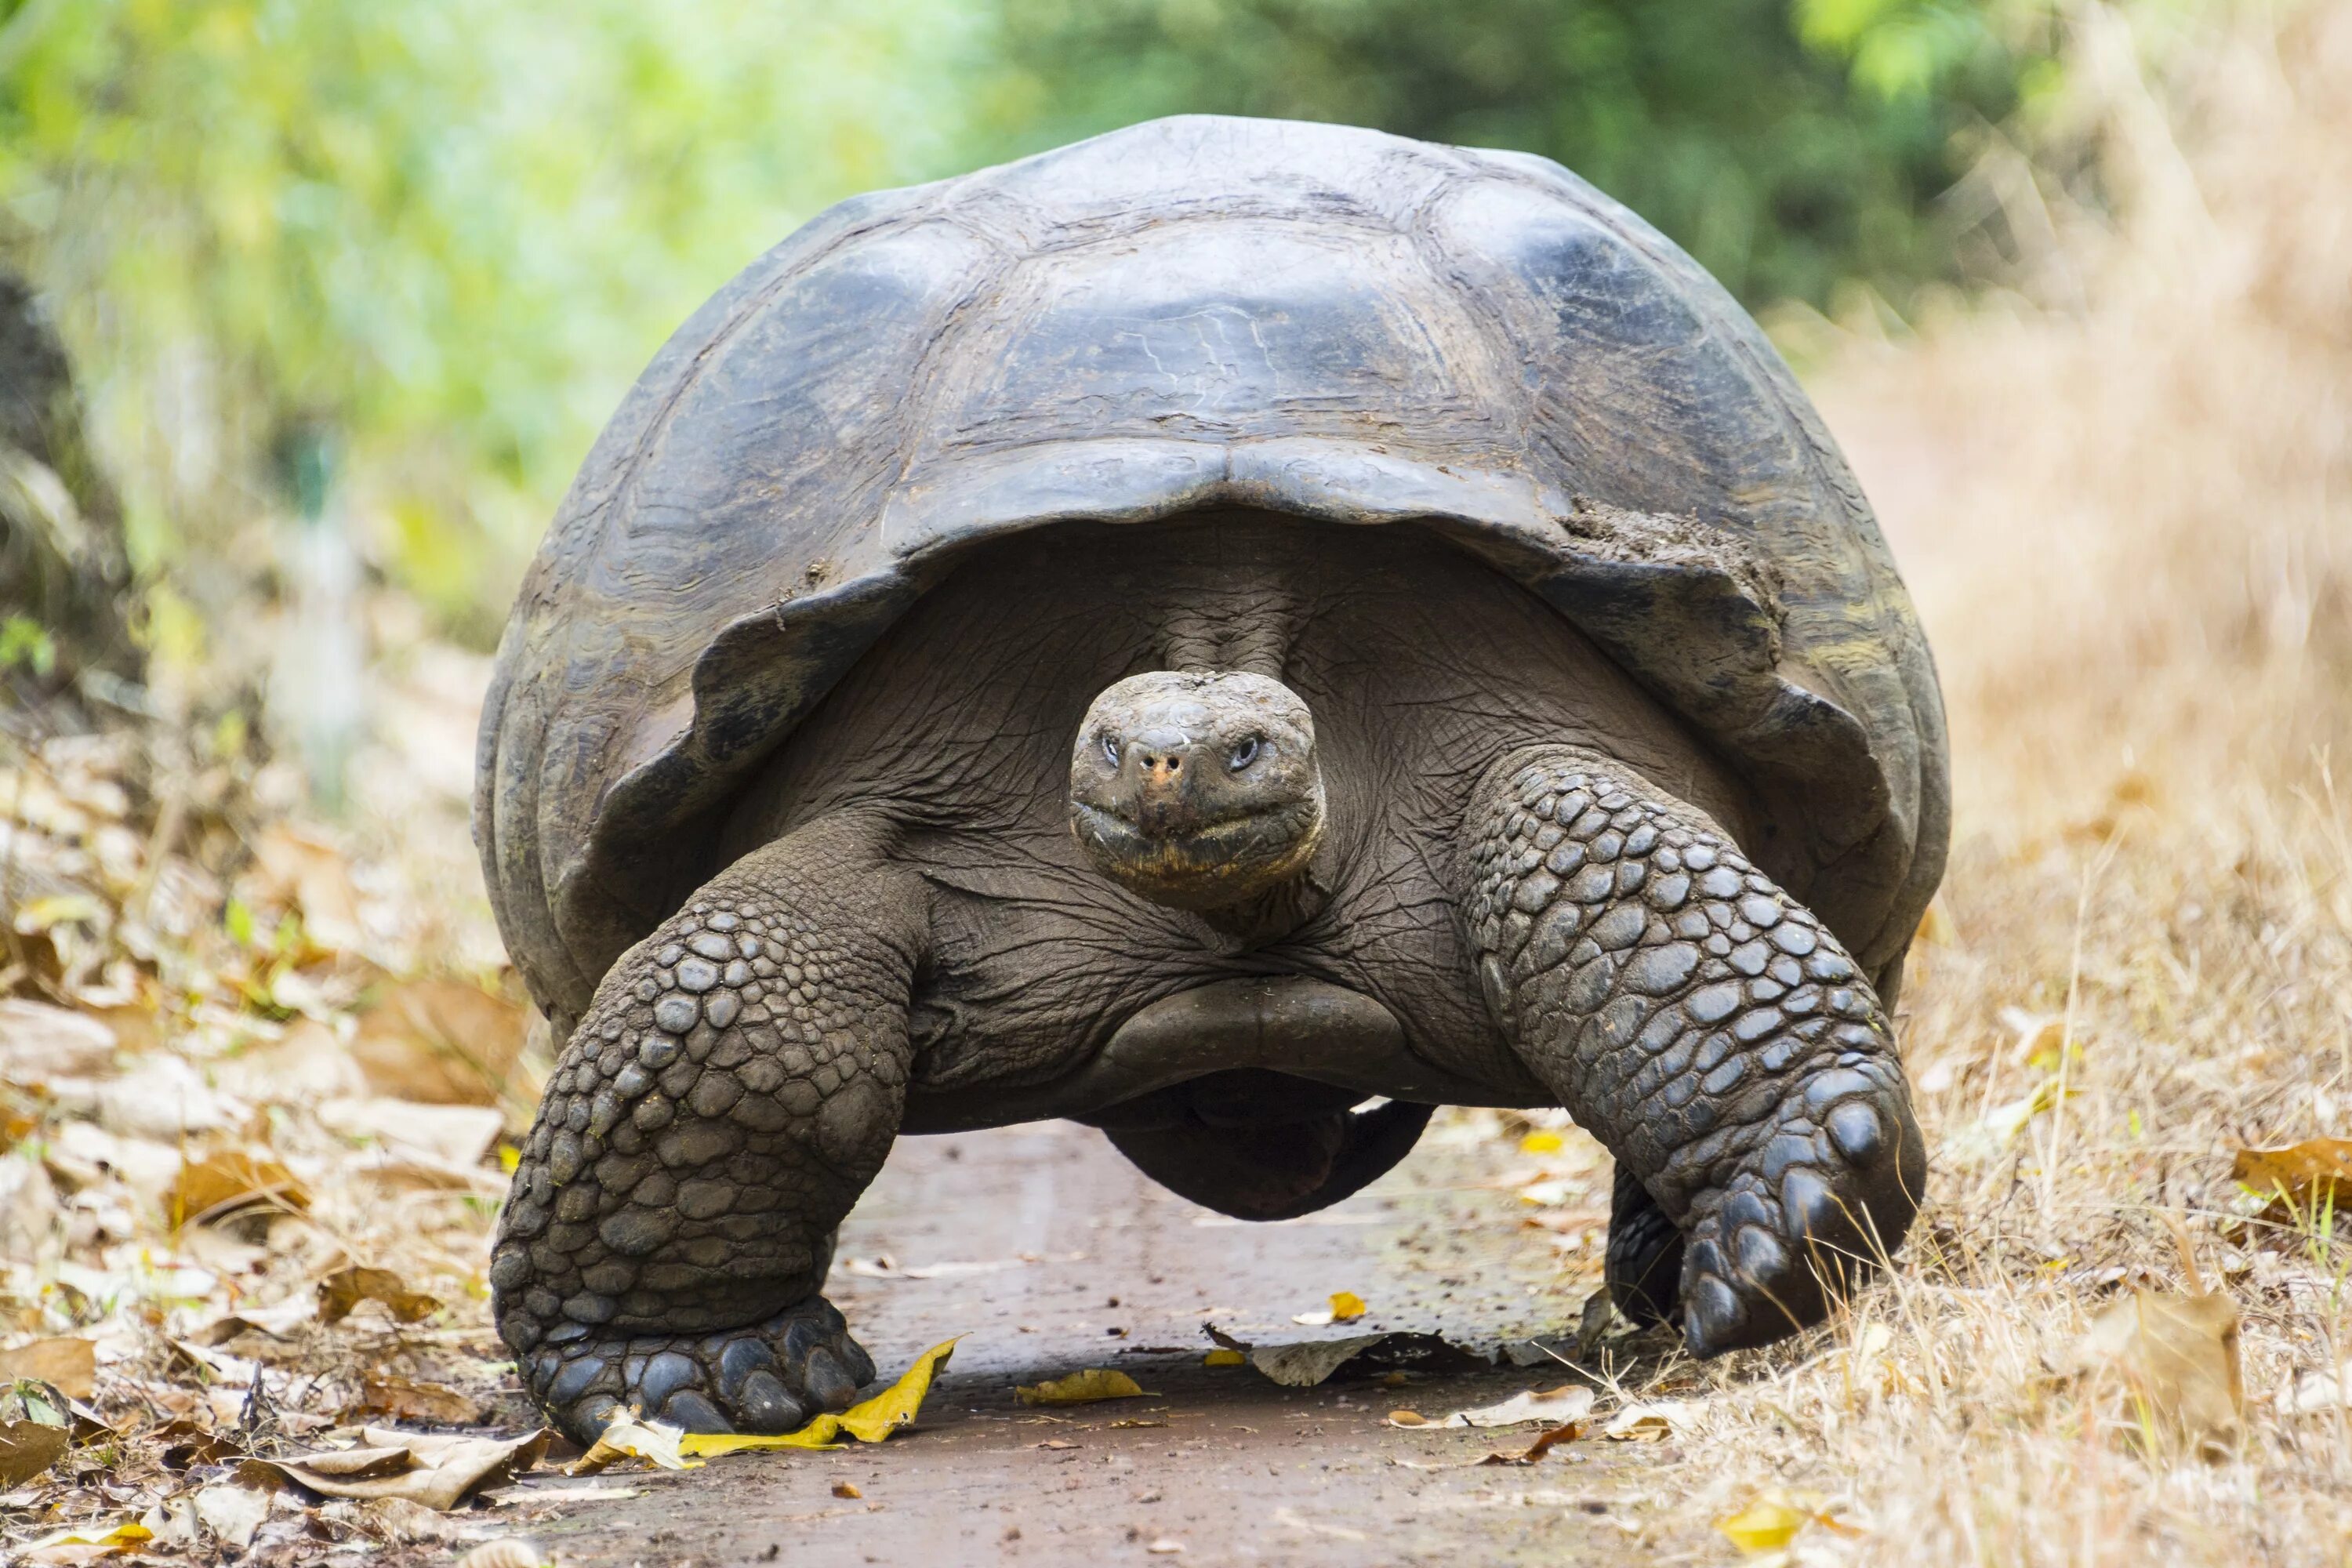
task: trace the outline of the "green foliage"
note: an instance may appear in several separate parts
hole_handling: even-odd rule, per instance
[[[1004,0],[1007,67],[991,106],[1006,143],[1028,150],[1161,113],[1204,110],[1358,122],[1431,140],[1539,152],[1568,164],[1663,227],[1750,302],[1793,297],[1819,301],[1850,275],[1897,286],[1946,269],[1928,206],[1956,174],[1950,140],[1957,126],[2009,112],[2018,69],[2046,44],[2037,13],[2016,14],[2008,0],[1800,0],[1802,36],[1780,0]]]
[[[288,428],[318,421],[346,433],[351,476],[377,510],[433,519],[404,531],[431,540],[442,578],[478,574],[483,525],[519,542],[533,536],[600,423],[661,339],[722,280],[822,205],[853,190],[902,181],[938,163],[944,116],[928,97],[963,33],[949,0],[30,0],[0,23],[0,236],[53,294],[118,453],[130,456],[134,544],[152,571],[205,511],[249,512]]]
[[[1657,222],[1751,301],[1825,296],[1849,275],[1895,285],[1943,268],[1927,204],[1951,177],[1954,127],[2006,111],[2043,52],[2042,0],[0,0],[0,255],[39,282],[64,327],[127,503],[133,554],[151,582],[169,574],[165,607],[220,604],[203,571],[256,572],[250,523],[294,510],[289,441],[320,440],[370,559],[418,590],[449,625],[487,639],[502,616],[514,573],[596,430],[660,340],[725,278],[824,205],[856,190],[941,174],[1165,112],[1204,110],[1348,120],[1433,139],[1528,148],[1565,161]]]

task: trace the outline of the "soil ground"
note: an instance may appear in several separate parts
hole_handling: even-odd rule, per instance
[[[1433,1331],[1481,1353],[1573,1325],[1580,1300],[1557,1293],[1560,1274],[1543,1237],[1495,1223],[1496,1204],[1516,1201],[1477,1184],[1469,1160],[1439,1144],[1349,1202],[1300,1220],[1255,1226],[1208,1213],[1154,1186],[1088,1128],[1053,1123],[904,1142],[845,1229],[830,1291],[888,1378],[941,1337],[966,1335],[914,1428],[877,1447],[730,1458],[700,1471],[614,1477],[635,1495],[566,1507],[533,1532],[573,1564],[1213,1563],[1350,1564],[1643,1562],[1640,1478],[1671,1449],[1591,1440],[1561,1446],[1533,1466],[1477,1466],[1486,1453],[1524,1450],[1537,1429],[1408,1431],[1383,1423],[1401,1405],[1433,1415],[1575,1379],[1557,1363],[1491,1369],[1386,1386],[1373,1377],[1283,1389],[1248,1367],[1204,1367],[1205,1321],[1253,1343],[1281,1342],[1385,1330]],[[1126,1370],[1153,1396],[1047,1410],[1022,1406],[1014,1388],[1093,1365]],[[1351,1325],[1305,1329],[1289,1321],[1342,1289],[1361,1293],[1373,1310]],[[884,1256],[903,1271],[970,1264],[929,1279],[872,1277]]]

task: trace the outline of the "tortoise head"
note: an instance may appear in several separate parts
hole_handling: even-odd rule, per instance
[[[1165,906],[1211,911],[1244,901],[1297,876],[1304,869],[1325,832],[1325,801],[1311,714],[1303,700],[1278,680],[1253,673],[1156,671],[1119,680],[1097,697],[1080,727],[1071,765],[1070,816],[1075,837],[1097,868],[1138,895]]]

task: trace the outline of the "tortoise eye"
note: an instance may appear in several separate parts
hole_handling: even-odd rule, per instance
[[[1244,742],[1234,751],[1229,759],[1229,769],[1236,772],[1245,769],[1259,754],[1261,748],[1261,740],[1257,737],[1252,737]]]
[[[1108,764],[1115,769],[1120,764],[1120,749],[1118,740],[1115,736],[1106,734],[1099,739],[1099,746]]]

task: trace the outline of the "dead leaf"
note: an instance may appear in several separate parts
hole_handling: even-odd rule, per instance
[[[425,1105],[394,1098],[326,1100],[316,1110],[321,1123],[349,1138],[375,1141],[391,1155],[471,1173],[504,1128],[504,1117],[492,1107]]]
[[[2352,1139],[2320,1138],[2279,1148],[2238,1150],[2233,1161],[2232,1178],[2250,1190],[2272,1201],[2262,1217],[2273,1223],[2293,1224],[2299,1215],[2305,1221],[2319,1209],[2352,1207]]]
[[[1128,1373],[1111,1369],[1090,1368],[1066,1376],[1016,1388],[1016,1396],[1024,1405],[1060,1405],[1149,1396]]]
[[[1538,1423],[1553,1427],[1582,1420],[1592,1409],[1596,1398],[1591,1389],[1577,1384],[1547,1390],[1524,1392],[1495,1405],[1455,1412],[1434,1421],[1409,1410],[1391,1411],[1387,1423],[1392,1426],[1434,1428],[1495,1427]]]
[[[481,1421],[484,1412],[475,1399],[454,1388],[435,1383],[419,1382],[391,1374],[370,1374],[364,1378],[354,1414],[384,1415],[394,1419],[454,1426],[474,1425]]]
[[[1689,1421],[1689,1407],[1682,1401],[1662,1401],[1624,1406],[1610,1417],[1601,1429],[1601,1436],[1613,1441],[1661,1442]]]
[[[473,1547],[458,1557],[453,1568],[542,1568],[552,1561],[551,1552],[528,1537],[511,1536],[483,1542]]]
[[[363,940],[356,890],[341,848],[324,834],[278,820],[264,828],[253,843],[256,864],[254,900],[268,907],[299,911],[305,935],[313,946],[329,952],[357,951]]]
[[[1758,1556],[1782,1551],[1806,1525],[1817,1522],[1835,1526],[1825,1510],[1825,1501],[1815,1493],[1787,1491],[1777,1488],[1766,1490],[1737,1512],[1714,1521],[1715,1527],[1746,1555]]]
[[[950,1339],[924,1352],[890,1388],[841,1414],[823,1413],[796,1433],[779,1436],[729,1434],[688,1434],[680,1444],[685,1455],[720,1455],[740,1451],[788,1448],[829,1448],[841,1446],[834,1439],[845,1435],[865,1443],[877,1443],[913,1423],[938,1372],[947,1366],[958,1341]]]
[[[1555,1446],[1562,1442],[1574,1440],[1582,1435],[1581,1423],[1571,1421],[1541,1431],[1528,1447],[1517,1454],[1491,1453],[1477,1463],[1483,1466],[1523,1466],[1537,1463]]]
[[[478,1488],[529,1471],[542,1458],[551,1434],[544,1428],[508,1440],[415,1434],[389,1428],[365,1427],[361,1433],[362,1449],[332,1450],[274,1459],[252,1458],[238,1468],[238,1479],[251,1481],[257,1472],[274,1474],[327,1496],[360,1500],[394,1498],[444,1511],[453,1509]]]
[[[68,1428],[31,1420],[0,1422],[0,1490],[12,1489],[42,1474],[65,1454],[70,1442]]]
[[[831,1489],[832,1495],[837,1498],[851,1500],[862,1499],[863,1494],[860,1489],[851,1482],[844,1480],[835,1482]]]
[[[2352,1408],[2352,1360],[2336,1369],[2304,1368],[2283,1385],[2274,1405],[2278,1414],[2282,1417]]]
[[[332,1324],[347,1317],[362,1300],[381,1301],[399,1322],[410,1323],[418,1321],[442,1308],[438,1299],[409,1289],[400,1276],[391,1270],[349,1265],[331,1274],[318,1283],[319,1316],[322,1322]]]
[[[2069,1352],[2067,1371],[2119,1376],[2130,1392],[2137,1417],[2167,1436],[2184,1439],[2202,1452],[2224,1451],[2242,1430],[2244,1398],[2239,1348],[2239,1315],[2233,1303],[2218,1292],[2193,1296],[2141,1289],[2104,1310]]]
[[[1339,1291],[1330,1296],[1328,1308],[1293,1316],[1292,1321],[1304,1326],[1328,1326],[1335,1322],[1351,1321],[1365,1315],[1368,1309],[1364,1300],[1353,1292]]]
[[[199,1489],[192,1499],[194,1517],[213,1540],[241,1552],[248,1548],[256,1532],[270,1512],[270,1497],[268,1491],[232,1484],[218,1484]]]
[[[467,981],[444,978],[411,981],[387,987],[362,1019],[348,1049],[373,1089],[380,1094],[412,1102],[485,1106],[497,1105],[522,1050],[529,1025],[525,1008]]]
[[[1247,1364],[1248,1358],[1243,1352],[1221,1347],[1210,1351],[1204,1355],[1202,1364],[1210,1367],[1234,1366]]]
[[[217,1217],[259,1203],[274,1203],[294,1210],[308,1210],[310,1194],[285,1165],[275,1158],[242,1150],[224,1150],[184,1163],[165,1205],[168,1219],[174,1230],[187,1223]]]
[[[685,1429],[664,1422],[642,1420],[634,1408],[610,1420],[593,1446],[578,1459],[564,1468],[564,1474],[574,1477],[597,1474],[622,1458],[637,1458],[663,1469],[680,1470],[699,1467],[699,1461],[688,1459],[679,1450]]]
[[[90,1079],[103,1074],[112,1063],[118,1046],[116,1032],[103,1022],[84,1014],[35,1001],[0,997],[0,1080],[28,1087],[57,1079]]]
[[[80,1563],[97,1555],[107,1555],[145,1543],[154,1539],[153,1532],[137,1520],[126,1519],[111,1525],[99,1524],[67,1528],[22,1546],[20,1562],[39,1564]]]
[[[51,1384],[66,1395],[85,1401],[93,1397],[95,1390],[95,1344],[89,1340],[75,1337],[41,1339],[0,1352],[0,1382],[29,1377]]]

